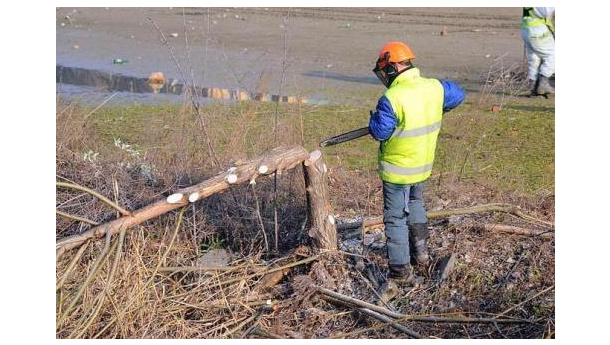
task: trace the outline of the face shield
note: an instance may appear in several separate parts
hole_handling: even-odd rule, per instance
[[[379,58],[376,63],[376,67],[372,70],[382,83],[388,88],[389,88],[393,80],[398,74],[396,69],[393,64],[389,62],[390,58],[390,53],[386,52],[383,58]]]

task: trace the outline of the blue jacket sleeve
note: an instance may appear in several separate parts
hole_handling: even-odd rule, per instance
[[[373,137],[377,140],[381,141],[389,139],[393,132],[397,124],[397,119],[392,108],[390,101],[383,95],[379,100],[375,111],[371,113],[369,124],[369,129]]]
[[[447,80],[439,80],[442,85],[444,89],[444,94],[443,111],[445,112],[450,110],[458,106],[464,101],[465,97],[465,93],[461,87],[454,82]]]

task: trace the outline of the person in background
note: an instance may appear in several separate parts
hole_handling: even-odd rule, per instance
[[[458,106],[465,98],[465,92],[453,81],[426,78],[420,75],[420,70],[413,65],[415,55],[405,43],[393,41],[383,46],[379,52],[374,72],[387,88],[383,96],[379,99],[375,110],[370,113],[369,130],[374,139],[380,141],[378,156],[379,172],[383,185],[384,210],[383,215],[387,240],[388,274],[390,279],[410,284],[415,283],[415,277],[412,271],[411,262],[423,265],[429,264],[427,241],[429,236],[426,211],[424,207],[423,194],[424,183],[431,175],[437,139],[440,130],[443,113]]]
[[[528,66],[527,77],[531,88],[531,94],[535,96],[540,95],[546,96],[555,92],[553,87],[548,80],[555,72],[555,48],[554,25],[555,7],[524,7],[521,26],[521,34],[524,41]]]

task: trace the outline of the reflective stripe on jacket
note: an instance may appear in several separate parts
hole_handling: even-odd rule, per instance
[[[393,115],[395,116],[396,124],[390,137],[386,140],[381,142],[378,156],[380,176],[383,181],[398,184],[412,184],[426,180],[431,174],[438,134],[440,130],[444,101],[444,87],[438,79],[421,78],[419,69],[411,68],[398,76],[392,83],[383,97],[389,101]],[[374,137],[375,135],[375,122],[372,117],[370,127]],[[387,107],[387,103],[381,106]]]

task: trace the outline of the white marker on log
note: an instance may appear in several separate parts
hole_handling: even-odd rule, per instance
[[[232,184],[236,182],[238,178],[236,174],[230,174],[226,176],[226,181],[230,184]]]
[[[268,167],[266,165],[262,165],[258,167],[258,171],[260,174],[264,174],[268,171]]]
[[[181,202],[183,195],[182,193],[176,193],[167,197],[166,201],[171,204],[173,204]]]
[[[198,200],[199,198],[199,194],[200,193],[196,192],[189,195],[189,200],[190,202],[194,202]]]
[[[323,166],[323,170],[325,174],[328,172],[328,169],[326,164],[324,162]]]
[[[332,224],[334,225],[335,224],[335,220],[333,216],[332,215],[328,215],[328,221]]]

